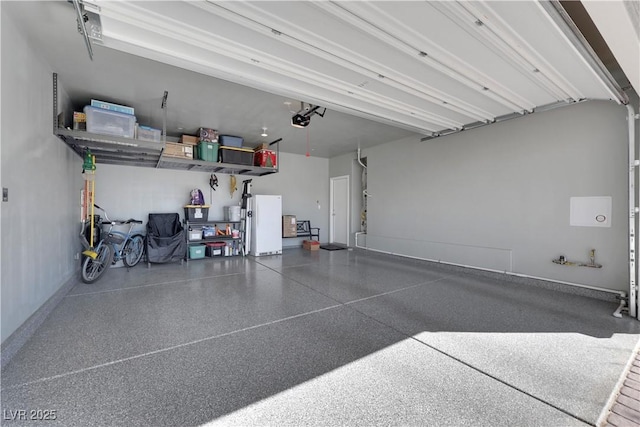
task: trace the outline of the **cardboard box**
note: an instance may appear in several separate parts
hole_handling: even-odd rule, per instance
[[[82,130],[86,131],[86,114],[81,112],[74,112],[73,115],[73,129],[76,130]]]
[[[283,232],[282,237],[297,237],[296,216],[294,215],[283,215],[282,220],[283,220],[283,224],[282,228]]]
[[[320,249],[320,244],[318,241],[308,240],[303,240],[303,249],[312,251],[316,251]]]
[[[265,167],[276,167],[277,163],[277,159],[276,152],[271,150],[260,150],[255,152],[254,157],[254,166]]]
[[[254,151],[265,150],[269,149],[270,145],[269,143],[262,143],[255,147],[254,146]]]
[[[175,157],[182,158],[193,159],[193,146],[177,143],[166,142],[165,147],[163,154],[169,157]]]
[[[199,137],[190,135],[187,135],[183,134],[180,138],[179,142],[184,144],[193,145],[197,145],[199,141]]]
[[[217,130],[208,128],[200,128],[198,134],[199,141],[214,142],[218,143],[218,135],[219,135]]]

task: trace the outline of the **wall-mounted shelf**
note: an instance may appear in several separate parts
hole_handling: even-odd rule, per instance
[[[109,164],[193,171],[254,176],[260,176],[277,173],[278,168],[263,168],[254,166],[230,164],[172,157],[163,155],[164,143],[160,142],[152,142],[127,138],[113,137],[105,135],[94,134],[83,131],[64,129],[57,129],[55,134],[77,153],[83,159],[85,149],[90,149],[95,156],[99,164]]]
[[[263,176],[279,172],[279,167],[265,168],[254,166],[231,164],[173,157],[164,155],[165,143],[90,133],[85,131],[68,129],[60,126],[59,122],[57,104],[57,74],[54,72],[53,79],[53,133],[70,147],[79,157],[84,158],[85,149],[90,149],[92,154],[95,155],[98,164],[108,164],[203,172],[255,176]],[[279,158],[279,149],[276,148]]]

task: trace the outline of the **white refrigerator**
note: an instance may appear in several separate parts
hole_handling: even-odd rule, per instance
[[[248,199],[249,212],[251,213],[249,240],[249,254],[255,256],[282,254],[282,196],[278,195],[254,195]]]

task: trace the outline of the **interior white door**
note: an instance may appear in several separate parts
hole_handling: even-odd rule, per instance
[[[330,242],[347,245],[349,244],[349,175],[330,178]]]

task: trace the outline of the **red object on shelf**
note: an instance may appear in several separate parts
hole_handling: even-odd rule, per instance
[[[276,151],[263,149],[255,152],[254,157],[254,165],[261,167],[276,167],[277,163]]]

